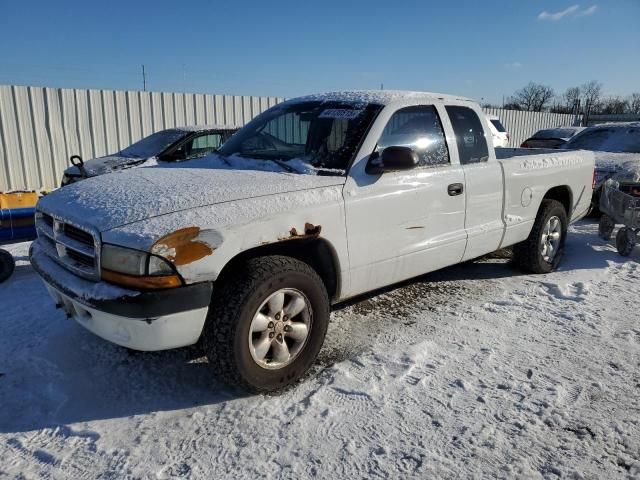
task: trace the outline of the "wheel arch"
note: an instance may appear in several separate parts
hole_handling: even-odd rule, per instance
[[[560,185],[562,186],[557,186],[550,189],[544,195],[542,200],[555,200],[561,203],[564,207],[569,221],[571,220],[571,216],[573,212],[573,194],[571,188],[567,185]]]
[[[279,255],[291,257],[306,263],[317,272],[324,283],[330,300],[337,300],[340,296],[341,283],[340,272],[340,264],[336,250],[328,240],[315,236],[295,238],[259,246],[240,252],[226,263],[220,272],[214,283],[214,291],[216,282],[224,281],[225,277],[249,259],[262,256]]]

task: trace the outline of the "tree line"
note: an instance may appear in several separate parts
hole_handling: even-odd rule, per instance
[[[553,88],[547,85],[531,82],[514,93],[502,107],[508,109],[539,112],[546,111],[557,113],[583,114],[587,116],[597,114],[640,114],[640,93],[633,93],[626,97],[607,95],[603,94],[603,85],[595,79],[582,85],[570,87],[560,94],[556,94]]]

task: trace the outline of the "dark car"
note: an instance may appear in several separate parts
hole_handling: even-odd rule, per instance
[[[640,122],[623,122],[619,123],[611,123],[598,125],[587,128],[569,140],[562,148],[571,149],[591,150],[595,152],[595,166],[592,203],[594,211],[598,211],[600,196],[604,182],[622,168],[623,164],[626,162],[640,159]]]
[[[217,149],[238,130],[238,127],[217,125],[210,126],[189,126],[172,128],[154,133],[144,138],[115,154],[89,160],[84,162],[78,156],[70,157],[73,165],[66,169],[62,178],[61,187],[83,179],[130,168],[155,164],[157,162],[183,161],[207,155]]]
[[[521,144],[521,148],[538,148],[557,149],[562,147],[575,135],[584,129],[584,127],[559,127],[540,130]]]

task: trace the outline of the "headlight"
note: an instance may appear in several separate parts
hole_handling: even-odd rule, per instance
[[[102,248],[101,262],[102,278],[109,282],[136,288],[169,288],[182,285],[182,281],[169,261],[159,256],[145,252],[109,244],[104,244]]]
[[[107,244],[102,247],[102,268],[126,274],[141,276],[147,274],[147,259],[149,255],[145,252],[134,250]]]

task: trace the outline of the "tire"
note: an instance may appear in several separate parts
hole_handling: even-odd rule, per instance
[[[203,344],[205,353],[218,378],[226,383],[254,393],[265,393],[281,389],[295,382],[302,377],[316,359],[324,340],[329,320],[329,299],[325,285],[316,272],[307,264],[291,257],[281,256],[266,256],[249,259],[224,278],[214,292],[212,302],[203,332]],[[299,314],[293,315],[298,321],[289,324],[289,328],[307,322],[306,335],[303,341],[292,340],[284,324],[288,305],[285,298],[297,298],[305,301],[305,309]],[[285,297],[284,307],[279,310],[282,316],[271,314],[270,299],[276,299],[281,291]],[[263,311],[269,320],[269,327],[259,331],[254,331],[254,322]],[[290,355],[289,363],[277,362],[276,347],[280,353],[283,343],[288,344],[287,351]],[[254,346],[274,334],[267,354],[261,356],[261,351]]]
[[[13,273],[15,269],[15,262],[12,255],[8,251],[0,249],[0,283],[6,281]]]
[[[602,214],[599,221],[599,226],[598,230],[600,238],[604,240],[609,241],[615,228],[615,222],[607,214]]]
[[[636,236],[635,232],[631,229],[626,227],[622,227],[618,232],[616,238],[616,247],[620,255],[625,256],[629,256],[632,252],[636,244]]]
[[[529,237],[524,241],[513,246],[514,260],[518,266],[525,271],[538,274],[548,273],[554,270],[558,265],[563,253],[568,225],[568,220],[567,213],[563,205],[559,202],[555,200],[543,200]],[[559,222],[558,228],[559,238],[546,235],[545,229],[554,216]],[[545,256],[543,250],[543,239],[546,238],[553,242],[557,241],[557,245],[553,249],[553,256],[549,255]]]

